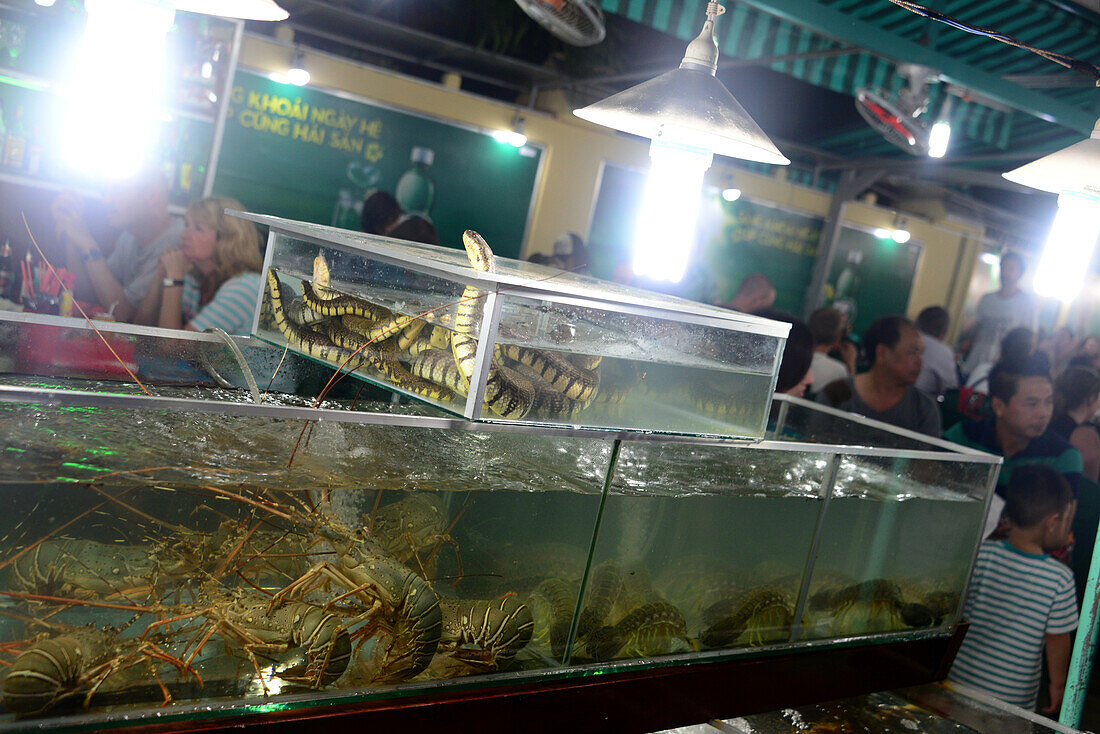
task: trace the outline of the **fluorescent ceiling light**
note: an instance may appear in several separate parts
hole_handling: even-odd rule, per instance
[[[1006,173],[1002,174],[1006,179],[1025,186],[1059,194],[1057,211],[1034,280],[1034,290],[1041,295],[1049,295],[1068,302],[1076,298],[1082,287],[1100,232],[1100,120],[1098,120],[1089,138]]]
[[[593,104],[573,111],[575,115],[591,122],[654,140],[665,140],[677,145],[687,145],[721,155],[785,166],[791,162],[781,153],[716,77],[718,51],[714,36],[715,19],[725,8],[712,1],[707,7],[707,19],[699,36],[689,44],[680,67]]]
[[[1029,187],[1058,194],[1071,193],[1100,196],[1100,120],[1098,120],[1089,138],[1013,170],[1002,174],[1007,180]]]
[[[928,156],[934,158],[942,158],[946,153],[949,145],[951,134],[951,126],[949,121],[945,120],[938,120],[933,125],[929,134],[928,147]]]
[[[289,18],[289,13],[272,0],[171,0],[170,4],[179,10],[190,12],[240,19],[266,21],[281,21]]]

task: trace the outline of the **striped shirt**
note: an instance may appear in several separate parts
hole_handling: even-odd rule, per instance
[[[255,309],[258,301],[261,285],[260,274],[253,272],[243,272],[229,279],[220,286],[211,301],[200,307],[200,285],[192,274],[187,274],[181,299],[183,321],[199,332],[215,326],[231,334],[244,336],[250,333]]]
[[[1069,633],[1077,628],[1077,609],[1073,574],[1067,567],[1047,555],[1035,555],[1018,550],[1006,541],[985,541],[980,548],[964,608],[964,614],[971,624],[949,674],[949,679],[983,690],[1007,702],[1031,709],[1035,706],[1038,692],[1045,635]]]

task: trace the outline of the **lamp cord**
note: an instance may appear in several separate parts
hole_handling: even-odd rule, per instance
[[[941,22],[970,34],[985,36],[1009,45],[1031,52],[1065,67],[1092,77],[1095,81],[1096,86],[1100,86],[1100,67],[1071,57],[1030,46],[1009,35],[964,23],[950,16],[908,0],[888,0],[892,3],[921,16]]]

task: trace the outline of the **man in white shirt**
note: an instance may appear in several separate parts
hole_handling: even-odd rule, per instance
[[[1037,333],[1038,319],[1038,304],[1034,296],[1020,288],[1019,282],[1025,271],[1024,259],[1013,251],[1002,256],[1000,264],[1000,290],[986,294],[980,300],[976,311],[973,344],[962,366],[963,373],[968,374],[983,362],[995,363],[999,357],[999,346],[1004,336],[1015,327],[1025,327]]]
[[[931,306],[922,310],[918,316],[916,324],[923,335],[925,348],[922,357],[922,370],[914,386],[932,397],[939,398],[948,390],[959,388],[959,384],[954,351],[942,341],[946,335],[949,323],[949,316],[946,310],[938,306]]]
[[[823,307],[814,311],[809,317],[808,324],[814,339],[814,352],[810,370],[813,378],[814,391],[819,391],[832,382],[845,379],[850,375],[843,362],[828,356],[828,353],[837,347],[843,334],[845,316],[836,309],[831,307]]]

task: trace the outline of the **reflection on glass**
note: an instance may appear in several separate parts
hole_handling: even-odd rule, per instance
[[[840,461],[834,493],[828,509],[810,589],[804,632],[806,637],[830,637],[932,628],[955,623],[985,509],[985,499],[981,489],[988,482],[989,465],[848,455]]]
[[[317,360],[344,368],[375,383],[456,413],[466,413],[467,398],[479,378],[476,359],[488,296],[495,291],[501,302],[500,320],[492,329],[482,417],[487,419],[754,437],[762,435],[782,338],[743,329],[769,330],[760,324],[745,325],[707,313],[711,326],[691,322],[683,314],[654,311],[631,313],[630,306],[529,298],[517,292],[518,286],[467,283],[458,276],[433,276],[417,270],[420,264],[390,265],[386,260],[399,257],[426,258],[431,265],[462,266],[462,278],[476,270],[457,261],[455,251],[423,253],[418,245],[395,244],[386,256],[346,251],[276,234],[257,337]]]
[[[821,503],[826,459],[809,454],[734,448],[632,443],[621,448],[614,484],[607,499],[577,633],[576,659],[601,661],[616,658],[643,657],[710,648],[748,647],[790,641],[796,601]]]
[[[565,637],[576,606],[576,586],[584,569],[610,454],[610,443],[547,436],[533,443],[523,436],[335,423],[315,424],[304,439],[300,421],[152,411],[0,404],[0,417],[21,441],[0,456],[3,516],[0,555],[10,571],[0,585],[0,597],[11,612],[0,623],[9,675],[0,687],[8,711],[26,715],[66,711],[61,698],[92,693],[91,705],[160,704],[166,692],[176,701],[234,699],[443,679],[509,670],[533,670],[561,664]],[[83,650],[78,671],[43,669],[40,660]]]

